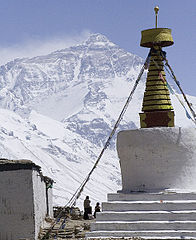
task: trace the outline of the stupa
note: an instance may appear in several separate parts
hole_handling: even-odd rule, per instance
[[[173,45],[173,41],[170,29],[164,28],[157,28],[157,16],[159,8],[155,6],[156,20],[156,28],[152,29],[149,29],[142,31],[142,37],[141,41],[140,46],[149,48],[151,49],[150,54],[150,64],[148,68],[148,71],[146,83],[146,89],[144,94],[143,105],[142,111],[145,112],[140,114],[140,122],[142,128],[155,127],[174,127],[174,116],[173,107],[172,107],[166,80],[165,79],[164,64],[163,64],[162,47],[165,47]]]
[[[158,7],[155,7],[156,19],[156,23],[155,28],[142,31],[141,47],[150,48],[150,60],[147,77],[146,88],[144,95],[142,113],[140,113],[140,119],[141,129],[127,130],[119,132],[117,138],[117,149],[120,160],[121,173],[122,177],[122,189],[116,193],[108,194],[108,201],[102,204],[102,212],[97,214],[96,222],[91,225],[91,231],[86,236],[90,238],[100,237],[104,238],[111,237],[117,238],[126,237],[140,237],[146,239],[196,239],[196,130],[192,128],[185,128],[174,126],[174,111],[171,103],[163,66],[163,53],[162,48],[173,44],[173,40],[171,34],[171,30],[167,28],[157,28],[157,21]]]

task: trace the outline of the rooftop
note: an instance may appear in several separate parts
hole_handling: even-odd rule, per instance
[[[23,169],[35,169],[39,171],[41,170],[41,167],[32,162],[33,161],[23,159],[21,160],[12,160],[4,159],[0,159],[0,171],[9,171]]]
[[[24,169],[36,170],[40,173],[39,175],[44,181],[44,182],[48,183],[52,183],[55,181],[49,177],[43,175],[41,171],[41,167],[38,165],[29,160],[24,159],[18,160],[10,160],[2,158],[0,158],[0,172],[3,171],[10,171]]]

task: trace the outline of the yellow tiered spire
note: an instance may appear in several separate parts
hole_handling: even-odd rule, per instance
[[[156,54],[151,54],[150,64],[148,74],[147,73],[146,89],[144,94],[143,105],[142,111],[145,112],[149,111],[162,110],[173,110],[170,99],[169,92],[165,78],[165,71],[164,73],[162,58],[160,54],[160,51],[157,51]]]
[[[165,76],[163,60],[162,51],[162,47],[169,46],[173,44],[173,40],[171,34],[171,30],[166,28],[157,28],[157,16],[159,9],[157,5],[154,9],[156,17],[155,26],[156,28],[142,31],[142,37],[140,45],[144,47],[151,48],[150,55],[150,62],[148,70],[147,78],[146,83],[146,87],[143,100],[143,105],[142,109],[143,113],[140,113],[140,122],[142,128],[149,127],[174,127],[174,117],[173,106],[172,108],[169,92],[166,81]]]

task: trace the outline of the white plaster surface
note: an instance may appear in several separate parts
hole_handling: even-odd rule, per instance
[[[49,214],[47,214],[51,217],[53,217],[53,188],[49,188],[48,191],[48,196],[49,210]]]
[[[175,200],[196,200],[196,192],[183,192],[169,191],[166,191],[162,192],[149,192],[151,193],[145,192],[132,192],[131,194],[117,193],[110,193],[107,195],[107,199],[109,202],[118,201],[116,202],[136,201],[157,201],[164,200],[168,201]]]
[[[179,210],[179,211],[183,210],[184,211],[195,210],[196,208],[196,201],[194,200],[189,201],[185,200],[187,201],[164,201],[164,204],[160,204],[160,201],[143,201],[137,202],[139,201],[133,202],[106,202],[102,204],[102,210],[105,211],[125,212],[128,211],[161,211],[159,210],[168,211],[175,211]]]
[[[41,178],[39,173],[35,170],[33,170],[32,173],[33,185],[33,189],[34,207],[35,225],[35,238],[36,240],[40,231],[40,227],[42,227],[44,226],[45,218],[47,214],[46,194],[46,185],[43,179]],[[52,189],[49,189],[48,194],[49,213],[49,215],[51,218],[53,214],[52,213],[53,209],[52,204],[52,196],[51,198],[52,193]]]
[[[108,211],[102,212],[96,215],[96,221],[124,221],[128,222],[133,221],[187,221],[187,219],[191,221],[195,221],[196,219],[196,211],[191,209],[192,210],[184,211],[185,210],[179,211],[180,210],[174,211],[167,211],[161,210],[155,211],[157,210],[147,211],[127,211],[126,214],[123,212]]]
[[[0,240],[17,240],[21,238],[25,238],[34,239],[34,221],[33,217],[34,213],[33,204],[33,200],[32,177],[32,170],[18,170],[14,171],[0,171]]]
[[[128,231],[132,230],[137,231],[141,231],[141,230],[145,231],[149,230],[149,231],[153,229],[154,230],[179,230],[183,229],[190,230],[194,231],[195,229],[196,221],[148,221],[126,221],[128,222],[122,221],[118,221],[114,222],[114,221],[109,222],[111,221],[103,222],[105,221],[100,222],[96,221],[96,223],[92,223],[91,226],[91,230],[93,231],[100,230],[104,231],[108,230],[110,231],[115,229],[117,231]]]
[[[140,237],[146,239],[196,239],[196,233],[195,229],[196,223],[196,129],[186,129],[174,127],[176,128],[161,128],[141,129],[119,132],[117,140],[117,149],[120,160],[122,176],[122,191],[108,195],[108,202],[102,203],[102,212],[97,214],[96,222],[91,224],[91,231],[86,234],[86,238],[107,237]]]
[[[22,170],[6,171],[0,171],[0,240],[18,240],[20,239],[37,240],[40,229],[43,226],[47,211],[46,204],[46,187],[45,183],[37,170],[21,169]],[[53,217],[52,216],[52,189],[49,190],[49,216]]]
[[[123,238],[128,237],[126,238],[134,237],[138,237],[144,239],[149,239],[149,240],[153,239],[157,240],[158,239],[163,239],[167,240],[172,239],[172,240],[181,239],[185,239],[189,240],[192,239],[196,239],[196,231],[194,230],[157,230],[151,231],[153,230],[147,231],[140,231],[136,230],[138,231],[99,231],[87,232],[86,234],[87,238],[95,238],[99,237],[106,238],[106,237],[113,238]]]
[[[122,192],[127,193],[133,191],[147,191],[147,192],[164,190],[167,189],[178,189],[192,191],[196,190],[196,128],[183,128],[175,127],[173,128],[151,128],[132,130],[119,132],[117,140],[117,149],[120,161],[122,176]]]
[[[38,172],[34,170],[33,172],[32,170],[33,188],[34,207],[35,225],[35,239],[37,239],[40,229],[44,224],[44,220],[46,215],[46,195],[45,190],[46,188],[45,183],[40,177]]]
[[[97,214],[96,222],[91,225],[91,231],[86,234],[86,238],[107,237],[140,237],[146,239],[196,239],[196,233],[195,229],[196,221],[196,193],[177,193],[172,192],[154,193],[135,193],[125,194],[121,193],[115,194],[109,194],[108,199],[112,200],[106,203],[102,203],[102,212],[98,213]]]

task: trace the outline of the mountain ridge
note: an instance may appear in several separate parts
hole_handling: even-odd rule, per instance
[[[93,165],[113,127],[131,90],[143,63],[142,58],[127,52],[108,40],[104,35],[94,34],[82,43],[75,46],[53,52],[47,55],[30,58],[17,59],[0,67],[0,157],[15,159],[26,158],[33,161],[42,167],[44,174],[54,179],[56,183],[54,187],[54,205],[64,205],[87,175]],[[78,202],[80,205],[85,195],[90,195],[93,202],[106,200],[106,193],[121,190],[121,180],[119,164],[115,144],[115,136],[108,149],[105,153]],[[145,87],[145,72],[135,93],[128,109],[117,131],[139,127],[139,113],[141,109],[143,95]],[[193,123],[186,118],[184,110],[172,94],[171,98],[176,114],[176,124],[180,126],[192,127]],[[196,106],[196,97],[189,95],[194,108]]]

